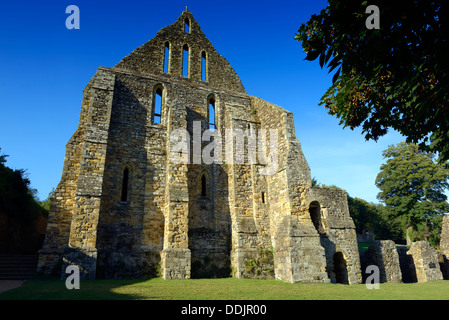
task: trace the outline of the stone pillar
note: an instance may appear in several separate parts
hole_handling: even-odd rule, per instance
[[[440,240],[440,249],[442,253],[446,255],[447,258],[449,258],[449,215],[445,215],[443,218],[442,224],[442,228]]]
[[[177,150],[174,150],[172,155],[172,144],[177,144],[178,141],[170,141],[170,135],[173,130],[186,128],[186,108],[182,106],[172,106],[167,113],[167,151],[166,200],[165,211],[164,248],[161,255],[162,267],[162,277],[165,279],[189,279],[191,274],[191,253],[188,247],[188,224],[189,202],[187,154],[183,162],[178,163],[174,163],[173,159],[178,156]]]
[[[412,245],[408,251],[407,255],[411,256],[414,262],[410,266],[412,273],[416,274],[417,282],[424,282],[444,279],[440,270],[438,259],[438,254],[436,249],[432,248],[430,244],[426,241],[418,241],[412,243]]]
[[[275,275],[276,279],[292,283],[299,282],[330,282],[326,270],[326,260],[324,248],[320,244],[320,236],[316,231],[311,221],[307,219],[302,219],[297,216],[285,216],[278,225],[274,239],[274,257]]]
[[[191,275],[191,253],[188,247],[188,201],[181,201],[177,202],[173,197],[167,207],[165,220],[164,243],[164,248],[161,255],[162,267],[162,277],[165,279],[189,279]],[[169,192],[175,193],[173,189]]]
[[[70,233],[70,227],[74,204],[82,152],[87,119],[92,100],[92,84],[96,78],[94,76],[84,90],[79,124],[77,129],[70,139],[66,146],[64,164],[61,179],[52,196],[45,238],[42,248],[39,252],[39,258],[37,272],[45,276],[59,276],[61,271],[60,268],[65,246],[67,245]]]
[[[440,266],[443,276],[444,279],[447,280],[449,279],[449,215],[445,215],[443,218],[442,225],[442,229],[440,239],[440,245],[439,260]]]
[[[402,275],[399,260],[399,256],[395,244],[392,240],[377,240],[369,247],[366,253],[366,267],[369,265],[375,265],[379,267],[380,278],[379,281],[381,283],[389,282],[394,283],[400,283],[402,280]]]
[[[70,229],[70,233],[68,245],[64,251],[63,261],[62,278],[66,277],[65,270],[68,265],[75,265],[79,267],[81,279],[95,279],[97,252],[96,246],[98,219],[99,219],[104,170],[106,161],[106,154],[115,82],[115,75],[99,67],[93,83],[92,88],[92,102],[89,108],[87,125],[82,150],[80,169]]]

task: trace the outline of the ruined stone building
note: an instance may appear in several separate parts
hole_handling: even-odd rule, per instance
[[[38,269],[43,274],[64,274],[64,266],[71,264],[79,266],[84,278],[142,278],[160,275],[167,280],[201,277],[245,277],[274,278],[285,281],[361,283],[361,270],[354,223],[349,215],[346,192],[340,189],[312,187],[310,170],[295,133],[292,113],[262,99],[248,95],[238,76],[226,59],[219,54],[204,34],[190,12],[185,11],[174,23],[160,30],[155,37],[132,52],[112,68],[100,67],[84,89],[78,129],[67,143],[62,178],[53,196],[45,242],[40,254]],[[222,133],[228,128],[239,129],[249,137],[260,129],[275,129],[277,133],[277,165],[274,173],[262,175],[259,171],[271,163],[228,162],[196,163],[192,160],[195,146],[189,145],[189,152],[178,154],[189,161],[174,163],[169,156],[173,153],[172,132],[183,127],[191,137],[195,134],[194,122],[200,123],[202,132],[209,128]]]

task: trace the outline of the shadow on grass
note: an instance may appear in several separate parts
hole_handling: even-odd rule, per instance
[[[151,299],[151,297],[141,295],[134,293],[126,293],[126,290],[119,290],[123,292],[119,293],[114,289],[121,288],[150,280],[148,279],[124,279],[102,280],[80,280],[80,289],[66,289],[65,280],[61,280],[56,278],[34,278],[27,281],[20,287],[6,291],[0,295],[0,300],[128,300]]]

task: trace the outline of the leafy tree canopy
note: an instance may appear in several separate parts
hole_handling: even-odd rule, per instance
[[[441,161],[449,159],[449,88],[448,81],[449,59],[449,2],[445,0],[380,0],[375,3],[380,11],[380,29],[367,29],[365,22],[370,14],[365,12],[369,1],[346,0],[342,1],[330,0],[328,6],[317,15],[313,15],[307,23],[301,25],[295,38],[302,43],[303,50],[307,53],[306,60],[318,60],[322,68],[329,68],[329,72],[337,70],[333,78],[333,83],[321,99],[320,105],[324,105],[328,109],[330,114],[339,118],[341,124],[352,129],[360,126],[367,140],[376,140],[387,133],[389,128],[393,128],[405,136],[408,142],[419,144],[421,149],[438,153]]]
[[[30,187],[30,180],[26,177],[26,173],[24,169],[14,170],[6,166],[6,161],[7,155],[1,154],[1,148],[0,150],[0,213],[3,213],[7,215],[11,218],[26,224],[31,222],[39,215],[48,215],[48,211],[40,206],[35,197],[37,191]]]
[[[400,224],[394,219],[390,217],[384,205],[371,203],[359,198],[354,198],[348,195],[348,206],[350,215],[354,222],[357,232],[361,233],[364,228],[371,228],[373,231],[377,239],[391,240],[398,242],[403,240],[403,233]]]
[[[448,163],[436,163],[434,154],[420,150],[416,144],[408,144],[404,142],[396,145],[391,146],[383,152],[383,157],[388,160],[381,166],[381,170],[376,179],[376,186],[382,191],[377,195],[378,199],[385,203],[387,209],[390,214],[401,222],[404,228],[412,227],[415,230],[437,230],[436,234],[439,234],[442,216],[449,211],[449,206],[445,192],[449,186],[449,167]]]

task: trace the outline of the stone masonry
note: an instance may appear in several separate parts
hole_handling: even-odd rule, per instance
[[[436,250],[431,246],[429,242],[425,241],[416,241],[418,242],[413,242],[410,248],[406,254],[411,257],[409,266],[411,275],[415,277],[417,282],[425,282],[439,280],[443,280],[443,277],[440,268],[438,260],[438,254]]]
[[[366,267],[370,265],[376,265],[379,269],[380,283],[388,282],[391,283],[398,283],[402,282],[402,274],[400,266],[399,256],[396,247],[395,243],[391,240],[376,240],[368,249],[366,253],[366,262],[362,264],[362,270],[366,270]]]
[[[52,199],[45,244],[40,252],[38,271],[44,274],[64,274],[65,266],[72,264],[79,266],[84,279],[105,278],[145,278],[159,275],[166,279],[183,279],[205,277],[227,277],[274,278],[289,282],[322,282],[361,283],[361,274],[355,227],[349,215],[346,192],[340,189],[312,187],[310,170],[295,133],[292,113],[260,98],[248,95],[237,74],[224,57],[217,52],[202,31],[190,12],[184,11],[174,23],[160,30],[155,37],[133,51],[112,68],[100,67],[84,89],[78,128],[67,144],[62,177]],[[277,131],[277,143],[274,149],[265,151],[266,161],[237,161],[237,152],[231,153],[232,161],[196,162],[195,156],[207,147],[210,139],[197,144],[187,141],[185,150],[175,150],[173,136],[181,129],[188,133],[174,142],[204,134],[212,126],[216,135],[230,129],[245,133],[244,152],[245,159],[250,158],[249,141],[262,129]],[[240,145],[236,138],[226,136],[226,145],[214,148],[214,153],[224,151],[229,144],[237,149]],[[275,164],[275,170],[269,174],[259,174]],[[275,141],[274,137],[267,134],[265,142]],[[173,155],[185,161],[174,162]]]
[[[449,279],[449,215],[445,215],[443,218],[442,224],[442,228],[440,240],[440,245],[439,258],[440,268],[444,279],[447,280]]]

